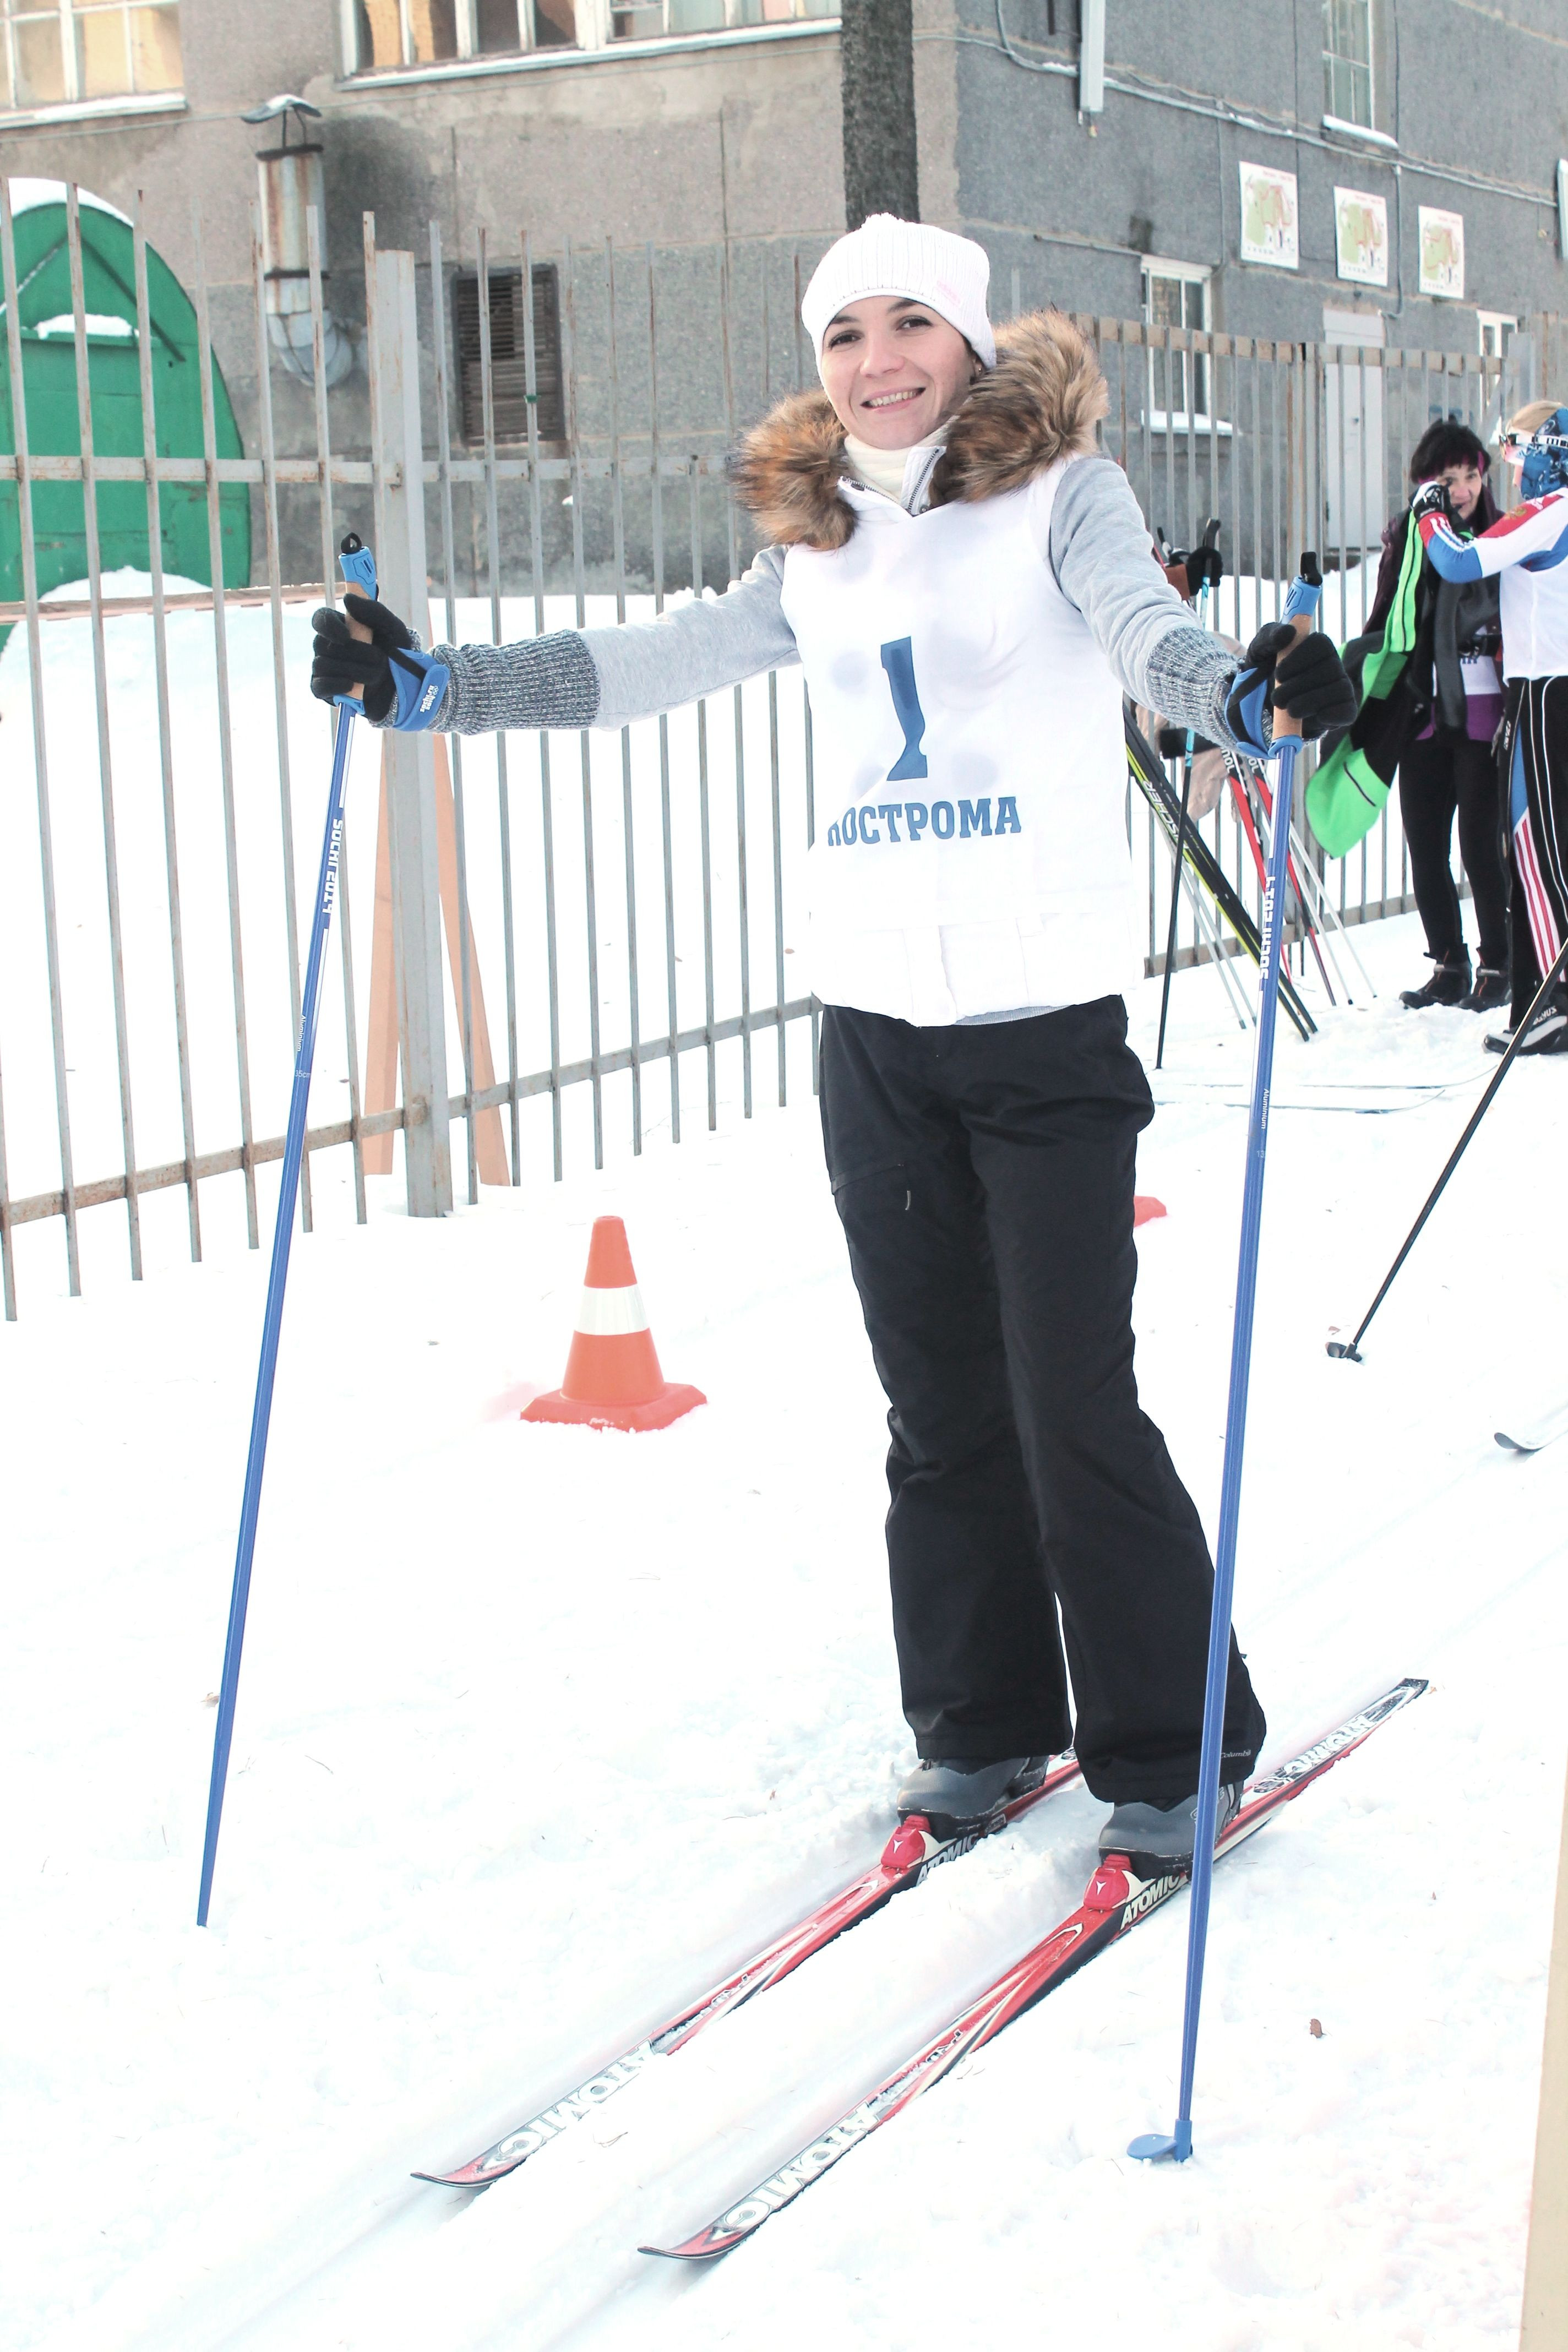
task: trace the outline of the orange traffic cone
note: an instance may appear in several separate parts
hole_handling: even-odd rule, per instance
[[[607,1215],[595,1220],[580,1308],[562,1388],[535,1397],[521,1412],[524,1421],[574,1423],[633,1431],[661,1429],[707,1400],[695,1387],[665,1382],[640,1296],[622,1219]]]

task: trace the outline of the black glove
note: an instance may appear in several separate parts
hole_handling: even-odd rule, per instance
[[[1354,688],[1330,637],[1315,631],[1297,643],[1292,625],[1276,622],[1259,630],[1247,647],[1226,702],[1226,722],[1237,738],[1256,749],[1260,743],[1258,702],[1265,699],[1269,711],[1283,708],[1298,719],[1302,739],[1314,740],[1331,729],[1350,725],[1359,707]]]
[[[391,662],[397,654],[415,646],[413,636],[405,623],[387,607],[355,593],[349,604],[354,619],[372,629],[372,641],[368,643],[352,637],[343,614],[329,606],[319,607],[312,615],[314,661],[310,682],[312,694],[328,703],[363,685],[364,713],[374,723],[384,721],[397,697]]]
[[[1201,545],[1190,551],[1179,551],[1168,557],[1168,568],[1184,567],[1187,583],[1187,596],[1195,597],[1205,586],[1217,587],[1225,576],[1223,561],[1216,548],[1207,545]]]
[[[1453,510],[1447,484],[1438,478],[1420,485],[1412,501],[1411,515],[1417,525],[1428,515],[1438,515],[1451,520]]]

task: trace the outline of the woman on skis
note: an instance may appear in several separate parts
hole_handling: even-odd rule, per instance
[[[973,241],[879,215],[829,248],[802,303],[824,389],[787,398],[745,438],[734,475],[764,547],[730,591],[642,624],[435,651],[450,681],[428,714],[427,663],[397,617],[373,604],[317,614],[316,692],[362,691],[372,720],[466,731],[621,726],[798,659],[810,691],[824,829],[811,853],[808,956],[822,1013],[821,1102],[827,1165],[889,1417],[888,1546],[903,1702],[920,1758],[897,1802],[942,1836],[987,1822],[1073,1738],[1090,1790],[1114,1806],[1101,1843],[1154,1868],[1191,1857],[1212,1571],[1199,1517],[1136,1393],[1131,1323],[1134,1145],[1153,1110],[1142,1067],[1127,1045],[1123,990],[1141,974],[1124,818],[1123,689],[1212,739],[1261,753],[1275,693],[1313,735],[1349,718],[1354,696],[1328,639],[1265,628],[1239,662],[1194,623],[1149,557],[1149,534],[1122,472],[1094,449],[1108,395],[1091,348],[1061,313],[1037,313],[994,336],[986,312],[987,256]],[[1222,1827],[1257,1757],[1264,1721],[1233,1641],[1224,1747]]]
[[[1499,1050],[1507,1044],[1568,936],[1568,408],[1544,399],[1521,408],[1505,430],[1504,455],[1520,470],[1523,503],[1473,539],[1456,529],[1446,483],[1432,479],[1417,494],[1412,510],[1432,567],[1448,583],[1496,582],[1500,597],[1505,705],[1502,747],[1514,884],[1510,913],[1512,967],[1510,1025],[1503,1036],[1486,1041]],[[1560,982],[1537,1016],[1521,1054],[1568,1051],[1568,992]]]

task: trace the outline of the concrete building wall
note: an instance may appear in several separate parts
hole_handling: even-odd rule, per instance
[[[714,255],[728,254],[735,325],[730,374],[734,404],[748,415],[794,376],[793,254],[803,250],[808,267],[844,220],[837,29],[833,23],[753,40],[721,38],[661,56],[573,55],[501,71],[399,80],[341,74],[333,0],[188,0],[181,12],[186,106],[184,112],[0,128],[0,172],[74,181],[129,213],[140,190],[148,236],[188,287],[196,279],[196,205],[216,347],[248,449],[258,446],[258,419],[249,208],[258,188],[255,152],[277,135],[240,121],[246,109],[285,90],[321,107],[331,311],[355,333],[363,332],[363,214],[374,213],[378,243],[415,252],[434,438],[428,230],[438,224],[446,265],[448,335],[451,275],[474,266],[477,226],[488,226],[492,266],[518,266],[525,231],[539,259],[574,257],[581,427],[595,437],[610,432],[605,239],[616,240],[624,424],[646,436],[648,393],[646,247],[657,248],[660,299],[658,371],[661,423],[700,454],[722,446],[727,403]],[[315,449],[314,394],[274,363],[269,379],[279,453]],[[363,364],[329,395],[334,453],[359,455],[369,446],[368,387]],[[307,498],[285,494],[285,576],[320,572],[320,534]],[[458,539],[469,564],[463,586],[484,585],[489,568],[472,495],[458,489]],[[504,520],[509,584],[525,565],[529,520],[516,500]],[[590,581],[605,576],[611,525],[595,498],[585,560]],[[570,564],[570,527],[552,496],[546,536],[552,573]],[[690,533],[684,521],[671,531],[670,580],[689,575]],[[722,570],[726,546],[716,520],[704,531],[710,564]],[[641,532],[637,570],[647,572],[647,525]],[[765,278],[770,351],[762,350]]]
[[[945,20],[917,30],[916,41],[951,48],[957,94],[952,221],[987,242],[1005,285],[1017,267],[1025,299],[1121,316],[1139,316],[1142,257],[1152,254],[1212,268],[1215,327],[1247,335],[1321,339],[1323,308],[1371,307],[1385,314],[1389,341],[1440,349],[1476,349],[1478,308],[1518,317],[1568,309],[1568,272],[1560,251],[1554,191],[1557,157],[1568,152],[1568,33],[1550,0],[1529,0],[1484,13],[1454,0],[1374,0],[1374,126],[1393,146],[1324,129],[1321,0],[1167,0],[1157,9],[1109,0],[1104,113],[1089,122],[1079,118],[1077,0],[1003,0],[1006,36],[1036,72],[1006,57],[993,0],[932,0]],[[1238,259],[1238,163],[1245,159],[1299,177],[1301,263],[1295,272]],[[1379,194],[1388,205],[1392,268],[1387,290],[1349,286],[1335,272],[1334,185]],[[1464,302],[1431,299],[1418,291],[1417,214],[1423,205],[1464,215],[1467,267]]]
[[[258,384],[248,231],[260,133],[239,119],[258,100],[292,89],[321,108],[332,310],[353,330],[363,329],[362,214],[374,211],[379,241],[416,253],[434,439],[428,224],[439,224],[446,262],[441,310],[450,330],[451,274],[473,267],[477,224],[489,225],[492,263],[517,265],[525,229],[537,257],[562,261],[576,358],[577,425],[589,450],[608,448],[618,378],[622,443],[645,442],[650,394],[646,248],[657,248],[658,407],[666,456],[708,456],[809,364],[793,319],[795,282],[845,222],[840,40],[835,23],[647,54],[564,54],[481,75],[342,76],[335,0],[184,0],[185,107],[179,114],[0,128],[0,170],[79,181],[128,211],[140,188],[150,237],[188,285],[196,274],[191,205],[199,199],[216,344],[248,447],[257,443]],[[1139,318],[1149,256],[1207,268],[1212,326],[1236,335],[1317,341],[1328,310],[1354,312],[1394,346],[1476,351],[1479,309],[1521,320],[1568,310],[1553,194],[1557,155],[1568,152],[1568,47],[1558,0],[1373,0],[1374,139],[1324,128],[1321,0],[1108,0],[1105,108],[1089,121],[1078,114],[1080,0],[912,0],[911,62],[921,212],[981,237],[993,256],[996,312],[1048,300],[1111,318]],[[1300,263],[1294,271],[1239,260],[1239,163],[1294,172],[1300,188]],[[588,585],[607,584],[616,523],[608,491],[590,482],[570,509],[552,488],[542,520],[548,570],[558,585],[572,579],[576,534]],[[1392,268],[1387,289],[1347,285],[1335,269],[1334,186],[1381,194],[1388,205]],[[1426,204],[1464,215],[1465,299],[1435,300],[1418,290],[1417,213]],[[313,395],[274,364],[268,372],[280,452],[314,449]],[[460,488],[456,500],[458,584],[485,586],[489,567],[481,498]],[[368,394],[362,366],[329,399],[334,449],[356,455],[368,444]],[[285,500],[285,570],[305,578],[320,568],[320,535],[308,498]],[[508,586],[528,585],[531,517],[519,495],[502,499],[502,568]],[[697,535],[710,580],[731,560],[721,493],[710,484],[698,497]],[[690,499],[666,500],[664,577],[673,586],[690,574]],[[651,577],[654,525],[645,493],[628,489],[624,525],[635,576]],[[606,236],[618,254],[614,366],[608,337]]]

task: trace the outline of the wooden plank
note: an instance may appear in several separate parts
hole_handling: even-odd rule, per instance
[[[1551,1957],[1531,2210],[1521,2319],[1521,2352],[1562,2352],[1568,2344],[1568,1795],[1565,1791]]]

